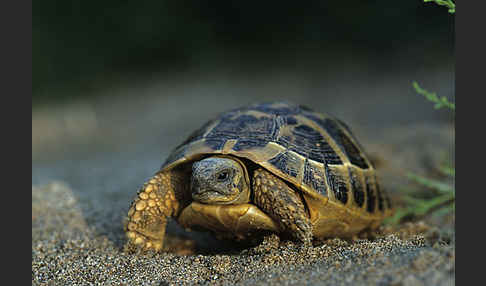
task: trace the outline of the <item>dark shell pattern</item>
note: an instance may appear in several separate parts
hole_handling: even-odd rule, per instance
[[[306,192],[316,193],[345,206],[372,214],[378,215],[390,207],[388,195],[380,190],[373,167],[348,126],[341,121],[329,115],[314,112],[306,107],[284,102],[277,102],[253,105],[229,111],[208,122],[174,150],[161,169],[169,169],[185,162],[190,162],[209,154],[228,154],[248,159],[264,167],[280,177]]]

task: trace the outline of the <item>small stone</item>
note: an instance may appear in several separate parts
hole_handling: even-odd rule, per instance
[[[410,274],[411,275],[409,275],[403,279],[402,284],[404,286],[420,286],[424,285],[424,283],[416,278],[416,277]]]

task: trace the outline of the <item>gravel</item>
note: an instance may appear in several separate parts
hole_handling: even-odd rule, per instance
[[[205,232],[186,232],[174,222],[168,223],[167,252],[142,254],[125,252],[122,220],[138,187],[157,170],[172,148],[205,120],[223,110],[257,100],[287,99],[310,105],[321,111],[331,111],[350,125],[377,166],[382,184],[397,205],[401,203],[402,189],[411,185],[404,175],[409,171],[421,174],[433,174],[434,167],[445,160],[453,160],[454,128],[449,117],[435,111],[426,103],[407,92],[400,92],[392,99],[386,95],[402,90],[403,78],[382,80],[386,86],[377,86],[376,74],[370,85],[369,75],[357,74],[354,85],[341,84],[335,95],[362,93],[369,96],[354,100],[348,96],[321,96],[314,100],[311,94],[328,94],[336,89],[324,88],[327,81],[306,89],[309,79],[295,78],[291,81],[230,81],[209,84],[207,79],[193,82],[188,80],[178,85],[158,83],[107,92],[115,95],[62,105],[33,109],[32,214],[32,285],[307,285],[455,285],[455,243],[454,216],[431,217],[419,222],[382,227],[375,238],[346,241],[338,238],[324,241],[311,247],[304,247],[273,235],[251,242],[220,241]],[[119,93],[138,93],[145,96],[143,101]],[[450,77],[448,73],[437,73],[437,82]],[[300,98],[293,95],[297,93],[305,94]],[[239,94],[251,94],[246,99]],[[412,75],[402,75],[408,80]],[[272,91],[271,95],[260,96]],[[206,97],[196,97],[200,93]]]

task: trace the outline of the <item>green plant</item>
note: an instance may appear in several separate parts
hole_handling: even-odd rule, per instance
[[[418,192],[414,193],[405,189],[407,195],[403,198],[406,203],[406,207],[397,208],[395,214],[385,221],[389,224],[396,224],[407,218],[418,218],[423,217],[431,213],[438,215],[446,214],[455,211],[455,189],[454,185],[455,173],[455,168],[451,166],[443,166],[438,168],[442,175],[453,179],[452,185],[446,183],[438,180],[428,178],[412,173],[408,173],[406,177],[425,188],[430,190],[435,193],[423,193],[423,188]],[[428,100],[434,103],[435,110],[445,107],[452,111],[455,111],[455,104],[450,102],[444,97],[439,98],[436,94],[423,89],[414,81],[413,86],[418,94],[422,95]]]
[[[420,87],[417,82],[414,81],[412,84],[418,94],[420,94],[427,98],[430,101],[435,103],[434,107],[435,109],[439,109],[445,107],[450,109],[454,111],[455,109],[455,104],[448,101],[448,99],[444,96],[440,97],[440,98],[434,93],[428,91]]]
[[[422,188],[417,192],[406,191],[408,194],[403,198],[407,206],[396,209],[396,213],[385,221],[389,224],[396,224],[407,218],[420,218],[432,213],[439,215],[447,214],[455,211],[455,188],[453,184],[451,185],[438,180],[423,177],[409,172],[406,176],[411,180],[428,189],[431,193],[424,193]],[[441,170],[443,174],[455,178],[455,169],[451,167],[442,167]]]
[[[454,184],[455,172],[455,168],[450,166],[443,166],[439,169],[443,176],[451,177],[453,182],[452,185],[439,180],[427,178],[413,173],[408,173],[407,177],[422,187],[419,192],[413,192],[406,190],[407,195],[403,198],[407,206],[397,208],[395,214],[385,221],[389,224],[396,224],[402,221],[406,218],[420,218],[432,213],[439,215],[450,213],[455,211],[455,189]],[[429,101],[433,102],[435,109],[447,108],[453,112],[455,111],[455,103],[449,102],[446,96],[438,97],[436,93],[427,91],[421,87],[415,80],[412,84],[416,92],[424,97]],[[455,14],[455,4],[450,0],[424,0],[424,2],[434,2],[439,5],[445,6],[449,8],[449,13]],[[424,187],[434,193],[424,193],[423,190]]]
[[[454,14],[455,12],[455,3],[451,0],[424,0],[424,2],[434,2],[439,5],[444,6],[445,6],[449,9],[449,13]]]
[[[455,211],[455,188],[453,184],[451,185],[441,181],[424,177],[413,173],[408,173],[407,177],[411,180],[428,189],[433,191],[433,194],[424,194],[422,188],[417,194],[410,191],[404,191],[408,194],[403,198],[407,205],[406,207],[397,208],[395,213],[392,217],[388,218],[386,222],[390,224],[396,224],[409,217],[418,218],[423,217],[431,213],[438,215],[450,213]],[[432,93],[422,88],[414,81],[413,86],[417,93],[424,96],[428,100],[436,104],[434,106],[436,110],[444,107],[455,112],[455,104],[450,102],[444,97],[439,98],[435,93]],[[454,181],[455,175],[455,168],[451,166],[443,166],[438,169],[443,176],[451,177]]]

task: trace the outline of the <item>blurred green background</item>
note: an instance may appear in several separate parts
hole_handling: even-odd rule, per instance
[[[161,77],[179,75],[195,70],[204,72],[228,68],[232,71],[264,74],[269,71],[283,69],[309,70],[316,69],[330,72],[344,64],[365,62],[377,70],[412,70],[424,66],[431,67],[445,61],[452,61],[454,52],[454,17],[448,14],[446,8],[417,0],[411,1],[323,1],[182,1],[163,0],[157,1],[73,1],[45,0],[33,2],[33,106],[43,103],[90,96],[95,90],[129,80],[142,79],[156,74]]]

